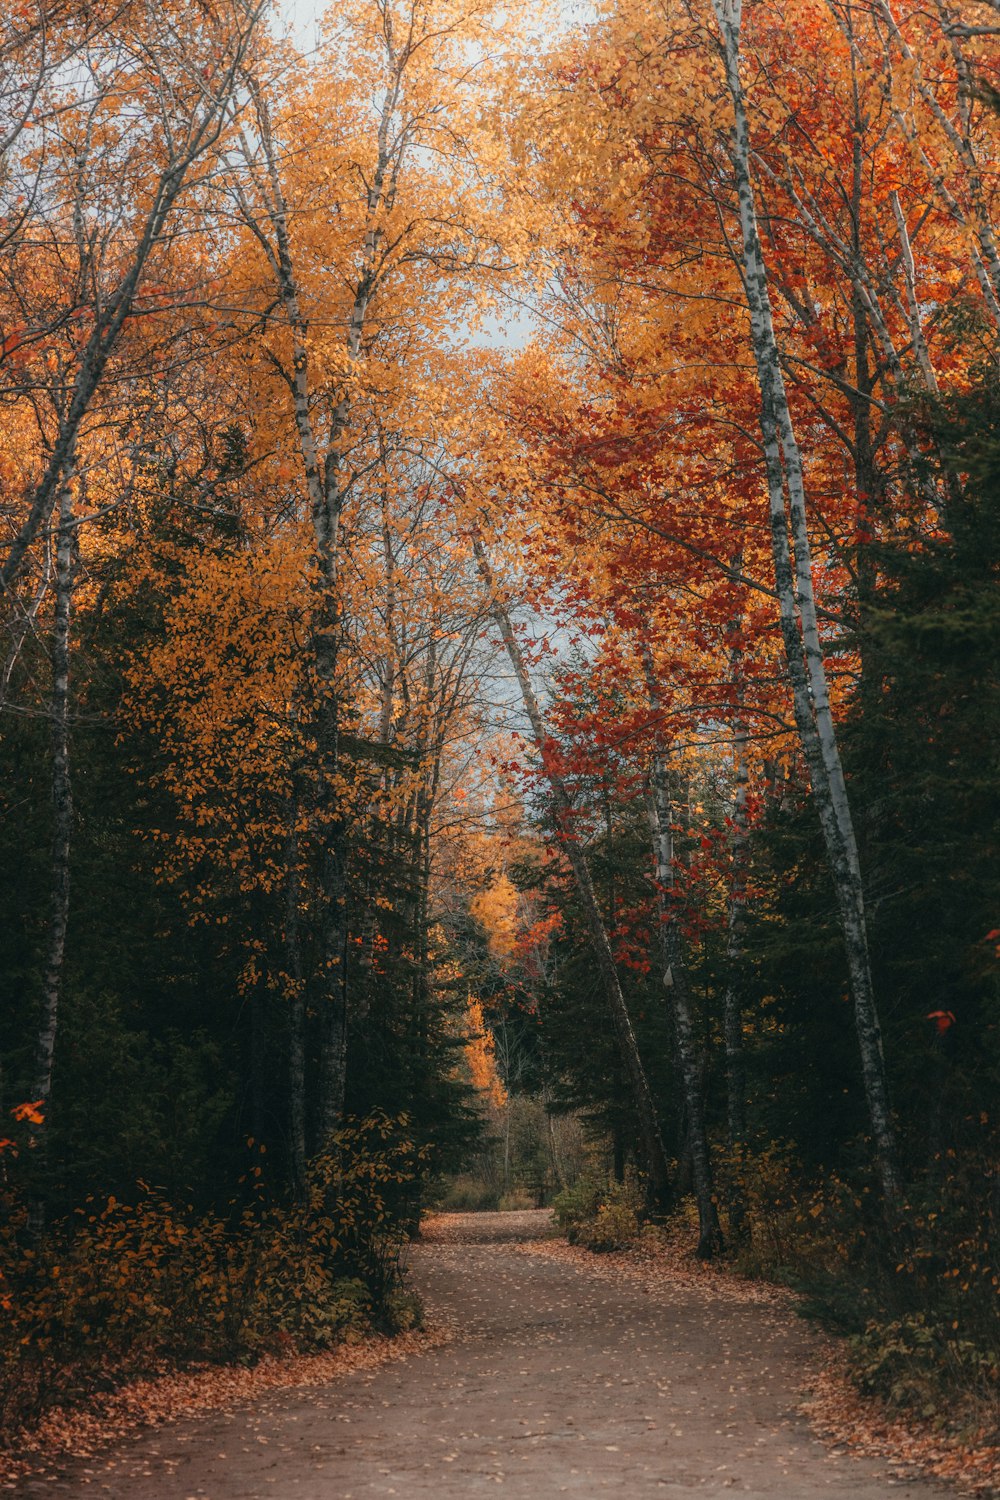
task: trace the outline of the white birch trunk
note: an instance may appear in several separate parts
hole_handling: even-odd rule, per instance
[[[270,262],[292,339],[292,364],[288,382],[306,481],[317,573],[316,601],[309,648],[316,679],[317,703],[314,728],[317,747],[316,816],[322,851],[320,945],[326,995],[320,1014],[320,1131],[326,1136],[342,1122],[347,1080],[347,1052],[350,987],[348,969],[347,831],[337,787],[341,766],[341,655],[344,633],[339,584],[342,518],[352,475],[345,472],[344,445],[353,416],[353,371],[361,359],[370,302],[378,286],[381,234],[377,218],[393,201],[404,148],[392,138],[392,121],[401,95],[404,63],[394,56],[388,34],[385,40],[395,75],[382,104],[377,136],[377,160],[366,202],[367,219],[358,274],[345,333],[347,369],[321,444],[314,419],[307,325],[297,283],[283,187],[267,103],[254,81],[250,81],[265,164],[264,201],[273,241],[258,229],[258,237]],[[243,213],[254,228],[253,211],[241,195]],[[254,154],[244,138],[244,153],[249,163]]]
[[[50,915],[42,983],[42,1010],[38,1036],[33,1101],[38,1102],[44,1122],[36,1128],[37,1148],[43,1152],[48,1132],[54,1057],[59,1022],[70,899],[70,865],[73,811],[69,732],[72,591],[74,582],[75,540],[71,487],[66,483],[60,493],[54,577],[55,611],[52,644],[53,679],[50,707],[50,726],[52,765],[53,833],[51,861]],[[29,1206],[30,1230],[37,1235],[44,1226],[44,1202],[36,1196]]]
[[[739,69],[741,0],[713,0],[733,115],[732,160],[738,196],[743,252],[743,273],[761,401],[760,419],[768,483],[772,546],[783,639],[792,689],[796,722],[821,823],[844,938],[867,1103],[885,1207],[893,1208],[899,1196],[894,1125],[889,1107],[879,1024],[871,975],[862,881],[854,828],[834,724],[817,617],[802,462],[784,385],[758,228],[752,179],[749,127]]]
[[[747,759],[748,734],[745,725],[740,719],[734,729],[734,749],[735,781],[730,845],[732,869],[727,918],[726,964],[727,976],[723,1007],[724,1032],[727,1074],[727,1098],[728,1146],[733,1153],[741,1150],[746,1141],[746,1088],[743,1049],[740,968],[744,955],[744,935],[746,920],[746,894],[749,847],[747,809],[749,773]]]
[[[745,683],[742,647],[738,639],[744,623],[740,612],[733,619],[731,629],[734,636],[728,657],[733,696],[733,755],[734,782],[730,836],[731,874],[727,916],[726,963],[726,986],[723,999],[723,1025],[727,1083],[727,1144],[734,1161],[741,1156],[746,1143],[746,1084],[743,1036],[741,966],[743,962],[747,904],[747,882],[750,851],[748,821],[749,766],[748,761],[749,734],[745,718]],[[729,1194],[728,1209],[731,1233],[742,1234],[745,1211],[741,1186],[738,1181]],[[742,551],[733,558],[733,568],[743,570]]]

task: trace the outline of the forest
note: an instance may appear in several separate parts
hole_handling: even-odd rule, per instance
[[[335,0],[310,45],[264,0],[9,0],[0,13],[0,1422],[11,1433],[98,1384],[188,1362],[237,1363],[413,1327],[421,1315],[400,1260],[427,1207],[553,1206],[572,1239],[610,1250],[651,1231],[681,1235],[693,1255],[794,1286],[825,1325],[849,1336],[857,1383],[896,1409],[972,1431],[1000,1431],[1000,863],[1000,3],[990,0],[608,0],[579,16],[511,0]]]

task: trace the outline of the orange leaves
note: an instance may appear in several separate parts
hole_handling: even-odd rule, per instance
[[[14,1107],[10,1112],[12,1116],[16,1121],[39,1125],[43,1124],[45,1116],[43,1111],[44,1099],[39,1101],[22,1103]]]
[[[14,326],[0,341],[0,359],[5,360],[21,347],[27,327],[23,322]]]
[[[44,1106],[46,1102],[42,1099],[32,1102],[23,1102],[13,1107],[10,1111],[11,1118],[19,1124],[30,1126],[40,1126],[44,1124],[45,1118]],[[13,1156],[17,1156],[19,1151],[25,1143],[24,1136],[20,1140],[10,1137],[0,1138],[0,1154],[9,1153]],[[27,1139],[28,1147],[36,1144],[30,1133]],[[0,1282],[4,1278],[0,1270]]]

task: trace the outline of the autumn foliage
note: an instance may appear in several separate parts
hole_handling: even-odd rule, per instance
[[[284,1344],[310,1348],[392,1315],[400,1239],[458,1170],[491,1172],[490,1193],[562,1199],[605,1247],[694,1206],[696,1251],[805,1285],[824,1315],[856,1336],[860,1379],[902,1405],[942,1398],[898,1373],[912,1355],[978,1408],[998,1360],[996,1138],[1000,568],[1000,281],[996,5],[837,0],[608,2],[579,25],[482,0],[354,0],[333,6],[309,52],[252,0],[157,6],[32,0],[0,25],[0,521],[2,527],[0,1010],[2,1391],[12,1420],[45,1403],[55,1367],[246,1357]]]

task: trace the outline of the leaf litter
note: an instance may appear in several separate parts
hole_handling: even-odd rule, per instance
[[[852,1379],[843,1341],[821,1332],[817,1336],[823,1354],[821,1367],[805,1374],[807,1395],[798,1408],[831,1451],[887,1461],[895,1479],[932,1478],[956,1484],[962,1492],[989,1500],[1000,1500],[1000,1448],[995,1433],[983,1428],[973,1433],[948,1433],[914,1415],[905,1419],[889,1413],[879,1397],[862,1393]],[[511,1247],[533,1255],[543,1255],[610,1281],[637,1281],[654,1294],[681,1290],[703,1294],[707,1300],[744,1305],[766,1305],[796,1316],[800,1299],[790,1289],[740,1275],[730,1264],[698,1260],[691,1248],[689,1234],[682,1229],[657,1230],[626,1250],[598,1253],[554,1239],[539,1239]]]
[[[199,1367],[180,1370],[167,1367],[108,1392],[93,1395],[81,1407],[50,1409],[36,1428],[13,1433],[0,1453],[0,1487],[12,1490],[19,1479],[32,1474],[53,1475],[55,1468],[64,1461],[94,1458],[106,1447],[144,1428],[157,1427],[180,1418],[205,1415],[246,1403],[268,1392],[298,1387],[321,1386],[348,1375],[373,1371],[391,1361],[407,1359],[448,1342],[446,1330],[427,1331],[402,1333],[393,1337],[373,1335],[317,1353],[282,1357],[267,1355],[253,1366],[235,1365]]]

